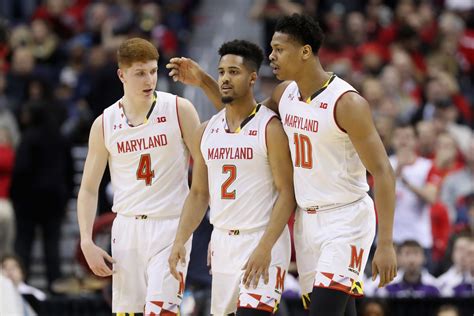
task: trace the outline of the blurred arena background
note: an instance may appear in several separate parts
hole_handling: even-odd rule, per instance
[[[366,298],[358,300],[359,316],[437,315],[441,316],[474,315],[474,0],[298,0],[153,0],[0,0],[0,240],[1,274],[0,311],[15,300],[6,294],[9,287],[22,294],[26,315],[110,315],[110,280],[95,278],[88,269],[78,247],[79,231],[76,215],[76,199],[87,149],[88,132],[94,118],[123,95],[116,73],[115,51],[121,41],[136,35],[151,40],[160,51],[158,89],[184,96],[194,103],[203,122],[215,112],[202,91],[170,81],[164,66],[172,56],[192,57],[206,70],[215,76],[218,59],[217,49],[224,41],[240,38],[259,43],[270,54],[269,42],[278,16],[296,12],[310,14],[318,19],[326,33],[326,40],[319,54],[323,67],[348,81],[369,101],[377,128],[392,162],[417,158],[398,179],[394,239],[401,247],[398,252],[400,272],[392,287],[381,290],[367,276],[365,282]],[[182,309],[182,315],[209,315],[210,279],[205,262],[211,226],[205,219],[195,235],[191,262]],[[103,178],[95,229],[95,240],[106,250],[109,246],[109,229],[114,216],[110,211],[112,194],[108,177]],[[287,279],[279,316],[304,315],[295,270]],[[263,101],[275,82],[267,61],[260,73],[257,95]]]

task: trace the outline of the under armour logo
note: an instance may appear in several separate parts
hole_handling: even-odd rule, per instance
[[[293,95],[295,94],[290,93],[288,96],[289,99],[293,101],[295,96]]]
[[[121,129],[122,128],[122,124],[116,125],[115,123],[114,126],[114,130],[118,129],[116,128]]]
[[[219,132],[219,128],[214,129],[213,127],[211,130],[211,134],[214,133],[218,133]]]

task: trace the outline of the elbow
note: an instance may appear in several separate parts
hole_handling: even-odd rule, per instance
[[[290,210],[294,211],[296,208],[296,201],[295,197],[294,190],[293,186],[288,186],[278,190],[279,198],[280,199],[284,201],[286,205],[288,205]]]
[[[377,182],[378,179],[383,179],[383,181],[390,182],[394,186],[395,186],[396,178],[395,173],[393,169],[390,164],[390,163],[386,162],[388,163],[379,166],[372,174],[376,182]]]

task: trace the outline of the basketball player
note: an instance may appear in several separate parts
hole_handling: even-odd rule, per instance
[[[293,192],[291,159],[286,138],[281,123],[274,112],[256,102],[252,91],[263,56],[263,51],[253,43],[235,40],[222,45],[219,51],[221,57],[218,68],[221,100],[226,107],[204,124],[196,135],[195,150],[201,153],[195,156],[191,191],[186,200],[176,238],[169,261],[170,269],[177,279],[181,277],[175,269],[179,260],[185,263],[188,252],[183,245],[204,217],[208,203],[211,207],[210,220],[214,227],[210,245],[211,249],[212,288],[211,314],[221,316],[235,313],[239,315],[272,315],[281,297],[284,279],[290,260],[290,237],[286,224],[296,205]]]
[[[380,139],[375,129],[367,101],[349,84],[335,75],[325,72],[319,61],[318,54],[324,35],[318,24],[308,16],[296,15],[281,18],[277,24],[272,40],[271,66],[277,78],[285,81],[276,87],[271,97],[263,103],[279,113],[289,141],[294,170],[294,182],[296,199],[300,210],[296,214],[295,235],[295,246],[301,285],[304,292],[304,303],[310,306],[310,315],[355,315],[355,301],[350,297],[362,295],[362,285],[359,279],[364,270],[375,233],[375,218],[373,200],[367,195],[366,168],[375,179],[375,201],[378,213],[378,244],[372,264],[373,280],[380,274],[380,288],[389,283],[396,276],[396,260],[392,240],[393,218],[395,195],[394,174]],[[214,101],[217,97],[217,83],[193,61],[185,58],[175,58],[167,66],[173,79],[201,87],[219,109],[220,104]]]
[[[117,73],[123,84],[124,96],[108,108],[94,122],[90,133],[89,148],[78,198],[78,216],[81,238],[81,247],[89,266],[98,277],[113,276],[112,313],[144,313],[148,315],[176,315],[183,295],[186,266],[179,268],[184,282],[178,282],[170,273],[167,263],[185,197],[188,192],[187,177],[191,136],[199,126],[199,118],[192,104],[187,100],[164,92],[156,91],[158,51],[150,42],[135,37],[122,43],[117,52],[119,69]],[[117,215],[112,227],[112,257],[94,244],[91,235],[96,210],[98,186],[108,161],[114,193],[113,210]],[[186,240],[185,247],[189,253],[192,240]]]

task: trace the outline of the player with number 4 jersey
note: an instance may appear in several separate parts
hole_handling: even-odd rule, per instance
[[[184,289],[187,266],[180,267],[178,272],[181,277],[179,281],[171,275],[166,263],[169,256],[185,197],[188,192],[188,171],[191,137],[199,123],[199,118],[192,104],[187,100],[168,93],[156,91],[158,51],[150,42],[136,37],[122,43],[117,52],[119,68],[117,72],[124,89],[123,97],[104,111],[94,122],[90,133],[89,148],[78,198],[78,215],[81,237],[81,248],[89,266],[96,276],[112,276],[112,312],[117,314],[178,315]],[[98,188],[107,162],[109,166],[114,196],[112,211],[117,213],[111,232],[112,256],[95,245],[92,239],[92,227],[96,211]],[[191,237],[184,244],[189,253],[191,245]]]

